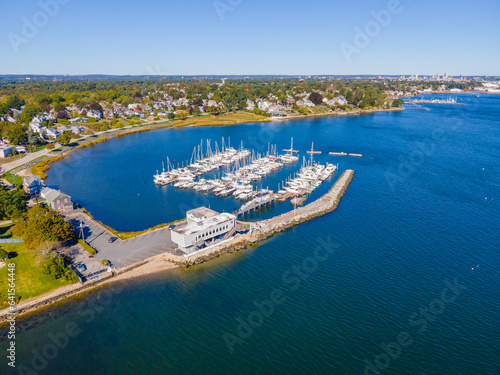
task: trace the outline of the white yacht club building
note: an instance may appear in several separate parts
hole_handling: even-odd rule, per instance
[[[187,221],[176,226],[171,232],[171,238],[179,247],[179,249],[187,254],[194,252],[204,245],[207,246],[223,240],[226,235],[229,237],[236,225],[236,216],[228,213],[218,213],[206,207],[201,207],[186,212]]]

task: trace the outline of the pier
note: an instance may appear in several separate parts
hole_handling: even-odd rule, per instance
[[[335,210],[338,206],[342,197],[347,190],[355,174],[354,170],[345,170],[329,191],[321,197],[307,205],[269,219],[256,222],[242,222],[241,224],[247,225],[250,229],[248,233],[237,235],[221,244],[199,252],[193,256],[182,256],[166,253],[164,259],[177,265],[187,267],[207,261],[216,258],[225,253],[232,253],[245,248],[248,246],[264,240],[276,234],[313,219],[327,214]]]
[[[266,206],[274,204],[278,199],[275,195],[271,194],[269,196],[243,209],[238,210],[236,213],[237,217],[239,218],[257,210],[264,206]]]

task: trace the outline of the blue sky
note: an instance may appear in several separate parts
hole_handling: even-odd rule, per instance
[[[407,74],[500,75],[500,21],[500,2],[496,0],[437,0],[395,0],[322,1],[316,0],[189,0],[179,1],[163,0],[123,1],[89,0],[24,0],[20,1],[2,1],[0,8],[0,74],[158,74],[162,75],[233,74],[286,74],[293,75],[328,74]],[[373,12],[390,14],[390,20],[383,24],[375,19]],[[368,37],[354,40],[359,30]],[[45,11],[42,3],[53,5]],[[30,31],[26,21],[35,25]]]

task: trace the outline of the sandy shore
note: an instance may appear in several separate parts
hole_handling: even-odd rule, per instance
[[[51,306],[55,303],[80,295],[101,287],[117,282],[152,275],[170,270],[179,267],[166,259],[163,253],[128,267],[117,271],[113,269],[113,273],[107,273],[100,279],[82,284],[74,284],[58,288],[42,295],[37,297],[31,298],[16,305],[16,312],[18,316],[23,316]],[[5,324],[9,308],[0,310],[0,325]]]

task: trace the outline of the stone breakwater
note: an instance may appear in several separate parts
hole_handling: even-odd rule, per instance
[[[335,210],[340,202],[355,174],[354,170],[345,170],[329,191],[321,197],[303,207],[298,208],[293,212],[285,213],[280,216],[266,220],[257,223],[260,232],[259,239],[260,240],[270,237],[275,234],[289,229],[295,226],[318,217],[322,216]]]
[[[214,259],[226,253],[232,253],[246,248],[251,245],[264,240],[276,234],[287,230],[302,223],[324,215],[333,211],[337,208],[343,195],[344,195],[355,174],[354,170],[345,170],[329,191],[320,198],[303,207],[301,207],[295,210],[267,220],[251,223],[251,228],[249,233],[237,236],[231,240],[189,257],[166,254],[164,259],[179,266],[187,267]]]

